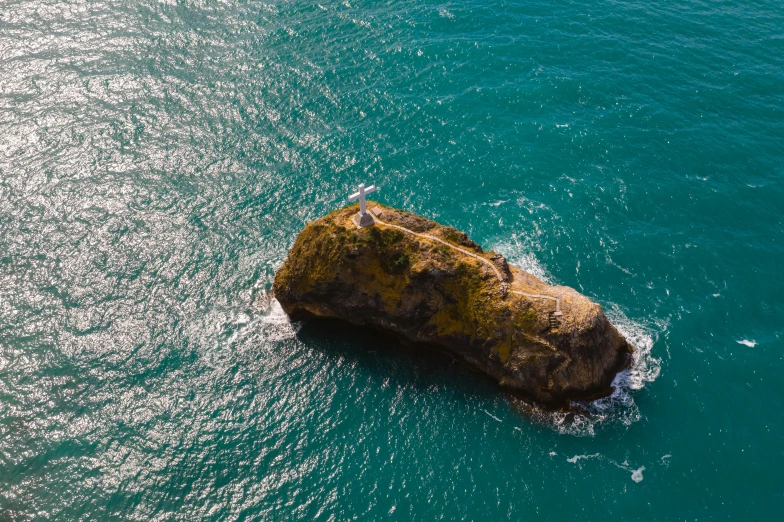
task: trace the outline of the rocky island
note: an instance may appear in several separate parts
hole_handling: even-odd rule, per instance
[[[273,292],[285,311],[294,319],[313,317],[335,318],[388,332],[425,350],[434,347],[444,350],[496,380],[504,389],[547,405],[560,406],[571,400],[587,400],[609,395],[614,376],[628,365],[632,348],[608,320],[600,306],[569,287],[549,285],[521,269],[508,264],[501,254],[485,251],[462,232],[407,212],[369,202],[366,213],[363,197],[362,206],[354,205],[335,211],[306,225],[274,278]]]

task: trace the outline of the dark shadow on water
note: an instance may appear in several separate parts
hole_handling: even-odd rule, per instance
[[[467,365],[436,346],[420,343],[413,344],[405,342],[387,333],[368,327],[360,327],[341,320],[331,319],[309,319],[301,322],[297,338],[307,346],[329,356],[342,357],[361,366],[366,370],[381,377],[394,381],[399,385],[406,385],[423,390],[434,387],[445,387],[461,394],[491,398],[505,396],[504,392],[491,378]]]
[[[559,412],[564,415],[558,422],[564,427],[581,420],[587,414],[579,404],[553,408],[535,403],[526,398],[511,394],[490,377],[459,360],[439,347],[425,344],[413,344],[402,341],[394,336],[370,327],[359,327],[338,319],[317,319],[311,318],[301,322],[297,338],[308,347],[335,358],[343,357],[348,363],[355,363],[369,373],[377,376],[380,383],[388,379],[393,386],[403,387],[408,386],[424,393],[435,388],[447,391],[448,400],[464,401],[468,403],[485,400],[504,399],[519,417],[538,426],[545,432],[552,432],[554,415]]]

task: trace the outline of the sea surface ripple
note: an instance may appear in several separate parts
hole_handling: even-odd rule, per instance
[[[442,1],[0,0],[0,520],[456,520],[766,520],[784,511],[782,438],[784,301],[784,9],[775,1]],[[336,325],[290,323],[269,291],[275,273],[304,223],[345,204],[347,193],[360,182],[379,184],[381,201],[457,227],[550,283],[570,285],[599,302],[637,349],[633,366],[617,378],[614,396],[584,405],[580,413],[520,412],[491,382],[438,355],[417,356],[385,337]]]

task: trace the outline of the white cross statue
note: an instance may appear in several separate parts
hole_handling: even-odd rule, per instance
[[[359,200],[360,206],[360,210],[356,218],[357,218],[356,222],[357,226],[361,228],[373,223],[372,215],[368,214],[366,208],[365,196],[380,189],[372,185],[366,189],[364,184],[360,184],[357,192],[349,196],[349,201],[355,201]]]

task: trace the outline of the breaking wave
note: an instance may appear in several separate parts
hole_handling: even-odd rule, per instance
[[[533,275],[542,281],[548,284],[553,284],[551,275],[547,272],[541,263],[531,251],[538,249],[538,245],[533,244],[529,239],[520,237],[514,236],[509,240],[503,241],[493,245],[493,250],[501,253],[507,258],[508,262],[516,266]]]
[[[263,291],[257,295],[254,305],[255,310],[259,314],[257,319],[260,327],[260,335],[264,341],[275,342],[293,338],[296,334],[298,330],[294,326],[278,301],[269,293]]]

